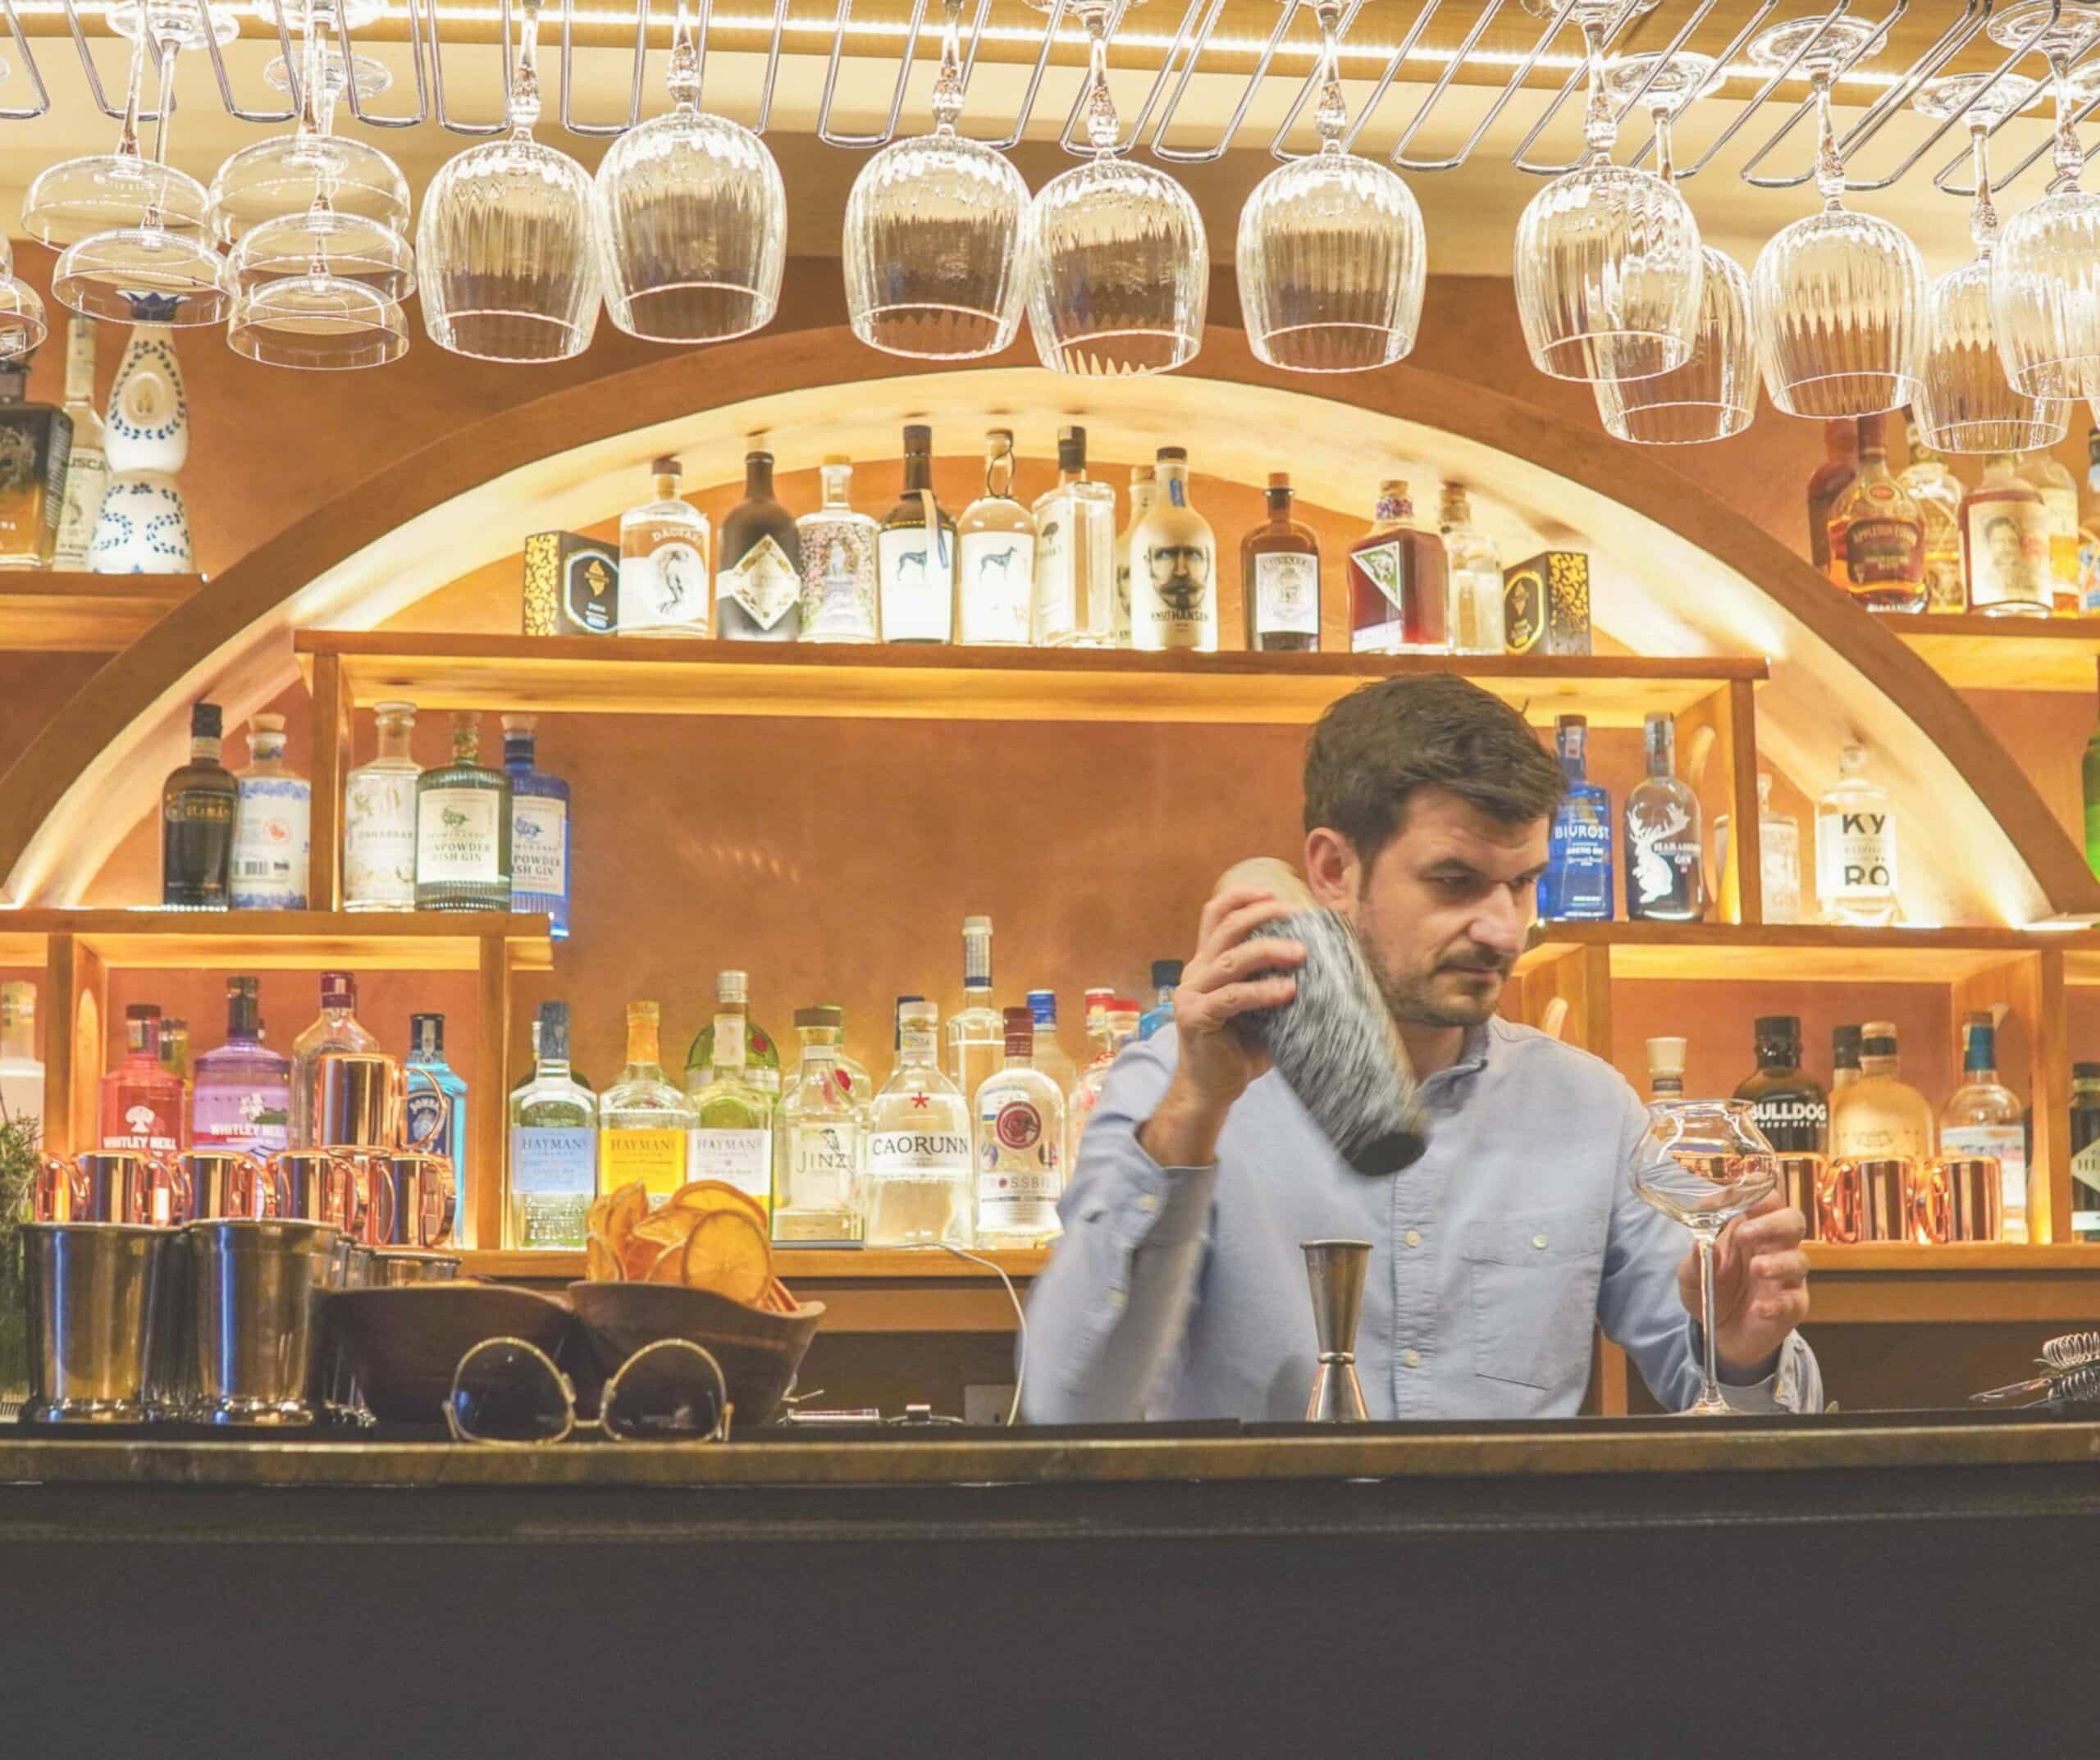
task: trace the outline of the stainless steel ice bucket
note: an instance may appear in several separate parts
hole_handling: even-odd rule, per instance
[[[188,1416],[198,1421],[221,1425],[309,1424],[315,1416],[307,1396],[315,1338],[315,1311],[321,1292],[327,1287],[337,1230],[331,1224],[295,1220],[218,1220],[193,1224],[185,1231],[190,1273],[193,1402]]]
[[[28,1222],[19,1227],[24,1260],[30,1385],[23,1413],[32,1422],[140,1423],[148,1416],[148,1388],[155,1375],[156,1313],[167,1306],[163,1296],[180,1242],[173,1229],[123,1224]]]

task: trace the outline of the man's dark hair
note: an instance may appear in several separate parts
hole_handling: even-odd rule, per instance
[[[1564,773],[1516,709],[1471,682],[1448,673],[1391,677],[1363,686],[1331,705],[1314,727],[1308,742],[1303,785],[1304,828],[1329,828],[1345,836],[1369,867],[1404,823],[1410,798],[1421,787],[1442,787],[1500,823],[1518,827],[1550,814],[1567,790]]]

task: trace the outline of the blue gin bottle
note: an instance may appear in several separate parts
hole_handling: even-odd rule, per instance
[[[406,1136],[413,1145],[449,1158],[454,1169],[455,1199],[462,1231],[472,1210],[468,1201],[467,1083],[447,1063],[444,1051],[445,1016],[440,1013],[416,1013],[409,1018],[409,1052],[404,1069]]]
[[[1614,829],[1609,791],[1586,778],[1586,720],[1580,715],[1562,715],[1556,723],[1556,743],[1569,789],[1554,814],[1550,829],[1547,869],[1539,882],[1539,914],[1547,920],[1610,920],[1614,911]]]
[[[569,932],[570,837],[568,783],[536,768],[536,716],[515,714],[503,717],[505,768],[513,784],[512,911],[549,915],[552,937],[565,938]]]

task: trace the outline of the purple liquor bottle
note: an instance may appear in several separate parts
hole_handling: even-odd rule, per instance
[[[238,975],[227,980],[228,1021],[225,1043],[198,1058],[195,1066],[192,1140],[198,1148],[252,1150],[271,1155],[290,1147],[290,1060],[263,1044],[257,978]]]

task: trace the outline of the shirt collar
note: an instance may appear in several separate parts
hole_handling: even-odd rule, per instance
[[[1425,1078],[1424,1086],[1449,1078],[1454,1080],[1460,1076],[1477,1074],[1485,1068],[1487,1063],[1491,1036],[1491,1023],[1483,1023],[1468,1029],[1457,1059],[1451,1065]]]

